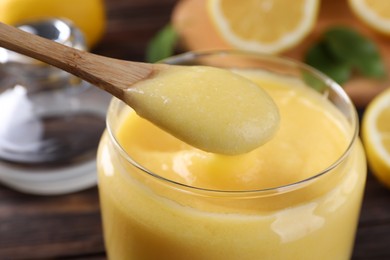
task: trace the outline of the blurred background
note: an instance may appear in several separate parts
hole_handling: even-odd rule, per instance
[[[24,98],[14,99],[15,95],[21,97],[31,90],[33,82],[41,80],[42,75],[31,74],[31,71],[44,71],[44,78],[57,75],[45,66],[0,50],[0,118],[12,118],[0,121],[0,171],[0,259],[105,259],[94,164],[94,156],[99,138],[104,128],[104,116],[110,97],[68,75],[56,76],[48,83],[50,88],[48,100]],[[84,41],[76,47],[104,56],[126,60],[154,62],[176,53],[198,50],[225,49],[246,49],[245,41],[237,44],[233,36],[240,36],[240,28],[226,33],[221,28],[221,23],[238,18],[213,16],[213,12],[208,11],[207,2],[220,2],[201,0],[0,0],[0,21],[17,26],[33,27],[36,34],[36,22],[66,18],[69,45],[78,43],[76,29],[80,31]],[[254,29],[253,35],[241,34],[250,39],[255,36],[257,31],[265,28],[266,38],[256,38],[257,42],[276,47],[268,53],[293,58],[316,67],[342,84],[363,117],[367,105],[378,95],[389,87],[388,74],[390,66],[390,35],[390,26],[383,31],[364,20],[364,14],[351,7],[364,0],[280,1],[280,7],[275,1],[269,0],[262,8],[266,11],[274,1],[280,12],[268,22],[240,15],[239,20],[247,19]],[[358,230],[353,259],[390,259],[390,192],[386,187],[386,181],[370,171]],[[21,129],[22,135],[13,138],[17,144],[27,144],[21,137],[32,137],[33,130],[15,126],[15,115],[23,114],[30,120],[31,105],[40,105],[43,112],[54,111],[62,101],[67,109],[57,112],[62,115],[55,126],[52,120],[46,131],[62,132],[56,139],[65,140],[64,136],[77,136],[75,129],[85,134],[74,142],[44,150],[49,154],[59,151],[62,155],[72,147],[76,153],[65,158],[42,159],[42,150],[30,151],[30,157],[36,154],[38,163],[1,155],[2,143],[16,128]],[[279,36],[269,32],[277,32],[286,15],[280,15],[283,9],[297,14],[287,22],[293,26],[280,31],[281,35],[292,34],[292,43],[280,46],[276,43]],[[382,0],[377,8],[383,10],[383,15],[390,19],[390,1]],[[9,104],[25,104],[23,112],[17,111],[13,114]],[[70,117],[88,111],[88,119]],[[52,90],[62,79],[66,81],[65,85]],[[46,36],[54,40],[61,38],[59,34]],[[277,37],[274,43],[267,42],[268,37]],[[294,31],[300,22],[305,29]],[[85,135],[92,138],[84,147]],[[307,5],[310,13],[299,12]],[[246,1],[230,1],[234,6]],[[329,50],[329,45],[334,43],[338,48]],[[259,48],[258,52],[268,52],[268,48]],[[64,131],[69,123],[76,127]],[[59,101],[51,105],[55,95]],[[390,169],[384,169],[385,173],[390,177]],[[10,89],[17,92],[8,96]],[[359,64],[371,64],[368,68]],[[57,186],[51,186],[50,182],[55,182]],[[15,102],[8,102],[10,96]],[[24,84],[24,88],[17,87]]]

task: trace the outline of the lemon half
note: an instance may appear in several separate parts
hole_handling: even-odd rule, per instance
[[[376,31],[386,34],[390,34],[390,1],[386,0],[349,0],[349,5],[358,18],[367,25]]]
[[[362,122],[362,139],[364,144],[369,165],[374,175],[383,183],[390,188],[390,89],[387,89],[372,100],[365,111]]]
[[[314,27],[318,14],[319,4],[319,0],[244,0],[240,1],[234,0],[208,0],[208,6],[209,14],[217,30],[223,39],[235,47],[244,50],[261,52],[266,53],[278,53],[295,46],[303,40]]]

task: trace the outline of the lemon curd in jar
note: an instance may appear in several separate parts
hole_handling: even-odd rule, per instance
[[[116,99],[112,102],[108,117],[108,131],[103,135],[98,154],[99,186],[106,249],[109,259],[130,259],[134,260],[151,259],[241,259],[350,259],[352,250],[366,173],[366,163],[360,142],[356,138],[356,115],[352,106],[342,90],[332,91],[333,83],[320,93],[307,86],[307,82],[300,79],[302,70],[296,75],[269,70],[255,69],[251,63],[249,68],[232,69],[258,84],[270,95],[279,108],[280,118],[279,129],[270,141],[249,153],[231,156],[208,153],[192,147],[170,135],[140,117],[131,109]],[[282,60],[271,61],[280,67],[298,67]],[[318,76],[317,80],[325,84],[326,80]]]

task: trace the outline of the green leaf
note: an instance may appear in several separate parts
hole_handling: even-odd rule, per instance
[[[327,89],[327,86],[324,81],[312,73],[307,71],[303,71],[302,73],[302,77],[307,86],[308,86],[316,90],[317,92],[322,93]]]
[[[178,38],[178,36],[173,27],[169,23],[159,31],[152,39],[149,43],[147,47],[146,54],[146,61],[152,63],[156,62],[173,55],[174,51]]]
[[[382,78],[386,77],[386,69],[381,57],[379,51],[373,41],[372,41],[351,28],[342,26],[339,26],[331,28],[325,32],[322,39],[311,47],[307,52],[305,58],[305,62],[321,71],[333,79],[340,84],[345,82],[351,77],[353,70],[367,77]]]
[[[310,48],[306,54],[305,59],[305,63],[319,70],[337,82],[337,83],[342,84],[346,82],[350,78],[351,72],[351,68],[349,64],[340,61],[334,58],[333,54],[329,50],[327,45],[323,42],[318,42]]]
[[[324,36],[324,40],[330,51],[333,55],[336,58],[341,62],[349,64],[363,75],[369,77],[381,78],[385,76],[386,72],[385,67],[382,61],[379,51],[373,41],[350,28],[349,27],[338,27],[333,27],[326,32]]]
[[[368,77],[379,78],[377,79],[384,78],[386,75],[386,69],[384,65],[384,64],[379,56],[374,56],[372,57],[367,57],[359,63],[355,64],[356,68],[364,75]]]

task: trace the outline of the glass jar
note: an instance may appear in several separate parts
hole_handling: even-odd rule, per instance
[[[105,126],[105,115],[109,100],[108,96],[95,88],[90,87],[90,84],[60,69],[20,54],[0,48],[0,104],[2,108],[0,115],[1,124],[0,131],[0,181],[7,185],[23,192],[41,194],[60,194],[87,188],[96,184],[95,152],[102,132]],[[44,19],[17,26],[23,30],[77,49],[86,49],[83,35],[70,21],[59,19]]]
[[[109,108],[107,119],[107,129],[101,140],[98,153],[99,190],[106,248],[109,259],[269,259],[350,259],[352,251],[366,176],[366,165],[364,153],[358,137],[358,118],[355,108],[342,88],[328,77],[298,62],[276,57],[236,51],[190,52],[163,61],[170,64],[203,65],[222,67],[247,76],[255,75],[265,79],[262,84],[268,90],[279,106],[281,114],[281,127],[274,139],[282,135],[297,134],[301,138],[291,140],[292,146],[287,141],[277,144],[273,140],[256,150],[266,149],[266,162],[258,163],[255,151],[238,157],[220,158],[216,155],[200,152],[195,149],[188,152],[168,138],[161,141],[157,129],[151,130],[152,126],[139,127],[142,123],[136,124],[133,110],[114,97]],[[328,163],[300,178],[291,181],[279,180],[301,174],[308,164],[320,165],[330,148],[329,143],[337,147],[337,156]],[[342,132],[344,145],[338,147],[338,141],[332,140],[325,133],[328,123]],[[261,167],[263,163],[270,165],[255,174],[247,173],[248,164]],[[296,111],[295,106],[285,106],[290,100],[298,100],[307,108]],[[232,177],[251,188],[245,189],[232,187]],[[318,108],[319,116],[313,121],[306,118]],[[260,180],[258,188],[252,186],[252,181],[257,181],[259,175]],[[210,181],[214,188],[201,185]],[[316,107],[317,102],[325,102],[325,106]],[[236,168],[239,172],[231,176],[231,170]],[[283,129],[287,120],[291,129]],[[323,126],[312,126],[324,120]],[[175,171],[171,176],[167,171]]]

